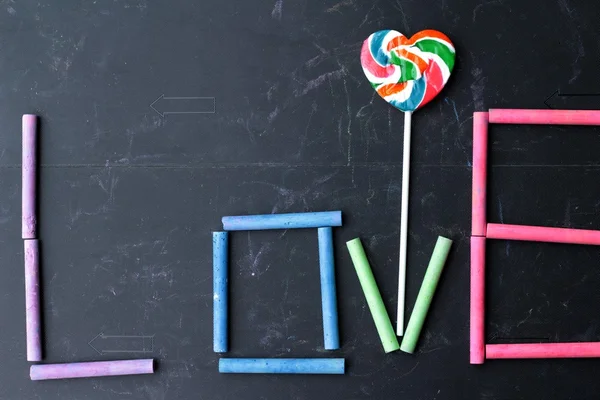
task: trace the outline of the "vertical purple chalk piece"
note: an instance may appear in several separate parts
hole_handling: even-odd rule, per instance
[[[33,239],[37,238],[37,217],[36,212],[37,190],[36,186],[37,160],[37,115],[25,114],[22,118],[22,239]]]
[[[30,368],[30,376],[31,380],[45,380],[56,379],[79,378],[145,374],[150,374],[154,373],[154,359],[140,359],[138,360],[124,360],[76,363],[32,365]]]
[[[24,240],[25,287],[26,319],[26,331],[27,361],[42,361],[41,329],[41,315],[40,304],[39,281],[39,244],[37,239]]]

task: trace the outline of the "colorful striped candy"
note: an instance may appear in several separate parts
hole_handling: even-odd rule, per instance
[[[424,30],[415,34],[409,39],[399,32],[392,30],[381,30],[370,35],[368,39],[364,41],[361,53],[361,63],[365,74],[378,94],[393,106],[405,112],[411,112],[423,106],[433,99],[442,89],[448,80],[455,63],[455,49],[449,38],[440,32],[433,30]]]

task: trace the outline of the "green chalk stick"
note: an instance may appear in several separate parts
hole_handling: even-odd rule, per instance
[[[400,349],[405,352],[413,354],[428,311],[437,286],[452,243],[452,240],[439,236],[429,263],[407,327],[402,342]]]
[[[359,238],[356,238],[346,243],[353,263],[375,324],[383,346],[386,353],[398,350],[400,346],[385,307],[363,247]]]

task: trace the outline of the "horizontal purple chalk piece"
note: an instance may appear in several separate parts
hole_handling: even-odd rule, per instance
[[[342,225],[342,218],[341,211],[331,211],[327,212],[297,213],[236,216],[226,216],[222,218],[223,227],[225,231],[248,230],[292,229],[330,227]]]
[[[36,213],[37,191],[37,116],[35,115],[27,114],[22,116],[22,239],[33,239],[37,238],[37,217]]]
[[[154,359],[140,359],[138,360],[129,360],[107,361],[77,363],[57,364],[33,365],[30,368],[30,376],[31,380],[42,380],[91,377],[113,376],[141,374],[152,374],[154,371]]]
[[[24,240],[25,289],[26,317],[26,333],[27,361],[37,362],[42,360],[41,319],[40,297],[39,286],[39,244],[37,239]]]

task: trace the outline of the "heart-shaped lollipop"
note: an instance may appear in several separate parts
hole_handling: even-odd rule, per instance
[[[409,39],[399,32],[392,30],[381,30],[372,34],[364,41],[361,52],[361,62],[364,73],[378,94],[393,106],[405,112],[411,112],[423,106],[433,99],[443,88],[449,78],[455,63],[455,49],[449,38],[441,32],[434,30],[424,30],[415,34]]]
[[[424,30],[415,34],[409,39],[397,31],[391,30],[382,30],[372,34],[364,41],[360,55],[363,71],[378,94],[389,103],[405,113],[401,212],[400,233],[397,335],[404,335],[404,313],[408,217],[408,204],[410,156],[411,120],[412,112],[428,103],[442,90],[449,78],[455,63],[455,48],[447,36],[435,30]]]

